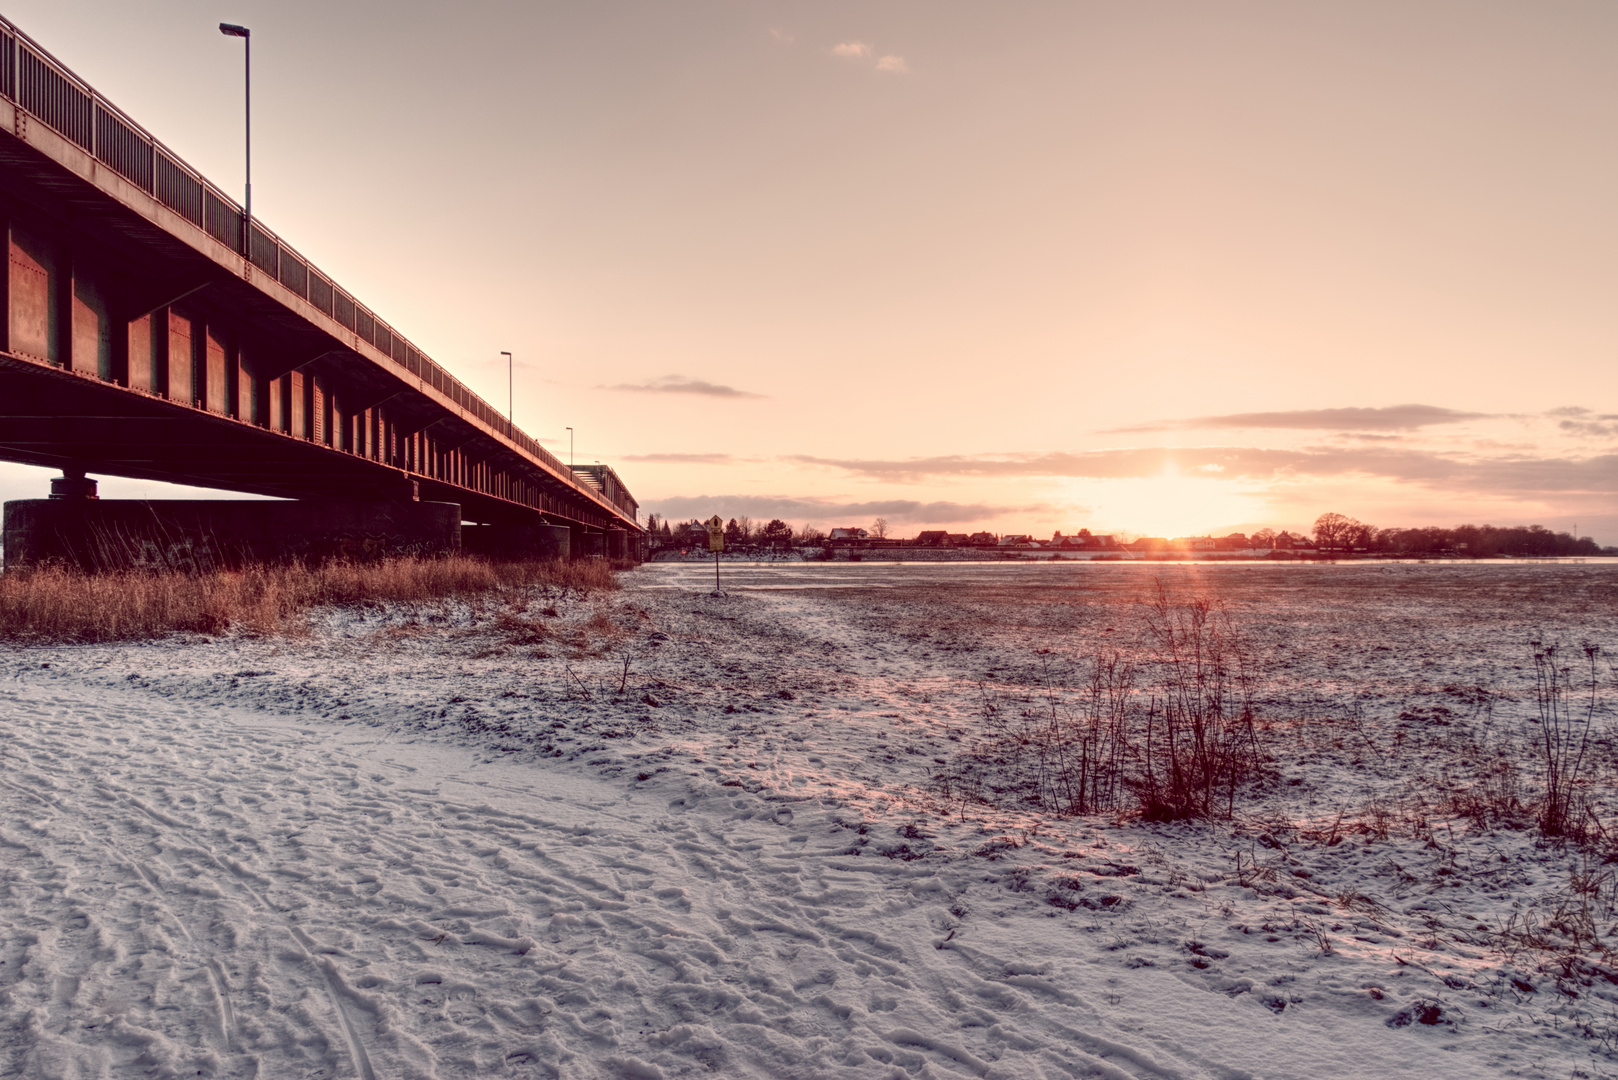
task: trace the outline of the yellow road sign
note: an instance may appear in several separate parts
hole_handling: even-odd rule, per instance
[[[724,521],[716,514],[707,523],[710,551],[715,553],[724,551]]]

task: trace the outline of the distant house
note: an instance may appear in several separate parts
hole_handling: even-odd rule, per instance
[[[967,543],[974,546],[995,546],[998,541],[998,537],[991,533],[987,532],[980,532],[969,535]]]
[[[997,546],[1005,548],[1020,548],[1024,549],[1039,548],[1039,544],[1033,540],[1031,536],[1026,534],[1008,534],[1001,537]]]
[[[859,546],[869,535],[866,529],[854,528],[832,528],[827,537],[828,543],[835,546]]]
[[[1089,551],[1114,550],[1119,546],[1114,536],[1109,534],[1096,535],[1091,533],[1086,529],[1072,535],[1065,535],[1060,532],[1054,534],[1052,540],[1044,546],[1059,548],[1063,550],[1085,550]]]
[[[918,547],[946,547],[953,546],[951,539],[951,534],[943,530],[929,530],[920,532],[914,541],[914,545]]]

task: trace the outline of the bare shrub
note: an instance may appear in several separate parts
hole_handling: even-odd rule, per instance
[[[1070,813],[1084,813],[1115,809],[1126,792],[1125,778],[1129,751],[1129,707],[1135,679],[1134,664],[1118,652],[1093,657],[1091,677],[1077,715],[1069,717],[1066,744],[1068,752],[1060,757],[1062,791]]]
[[[1198,598],[1180,605],[1162,593],[1147,607],[1140,662],[1121,651],[1087,657],[1088,674],[1073,687],[1054,676],[1048,654],[1044,656],[1039,691],[980,688],[982,736],[933,779],[933,788],[948,802],[992,801],[1068,814],[1117,812],[1135,808],[1154,821],[1230,815],[1238,789],[1256,777],[1262,762],[1253,698],[1254,664],[1227,614],[1210,601]],[[1152,676],[1145,688],[1136,685],[1143,671]]]
[[[315,606],[367,602],[413,603],[446,598],[467,598],[503,590],[536,587],[585,595],[616,587],[611,568],[603,561],[497,563],[466,556],[439,558],[403,557],[363,563],[332,562],[319,565],[261,565],[196,572],[163,570],[96,573],[51,566],[0,575],[0,640],[35,642],[102,642],[147,638],[178,631],[219,633],[232,629],[269,633],[284,630],[295,616]]]
[[[1151,820],[1171,820],[1231,814],[1238,789],[1257,775],[1262,760],[1253,704],[1253,676],[1251,656],[1227,612],[1205,597],[1177,605],[1160,587],[1157,598],[1147,605],[1146,628],[1159,678],[1145,724],[1140,773],[1134,781],[1143,815]]]
[[[1563,663],[1558,644],[1532,641],[1539,742],[1537,747],[1544,772],[1545,790],[1539,813],[1539,827],[1546,836],[1582,839],[1589,830],[1590,809],[1578,796],[1578,785],[1585,770],[1598,698],[1597,660],[1601,647],[1587,642],[1581,646],[1584,662]],[[1582,707],[1571,700],[1575,695],[1584,700]]]

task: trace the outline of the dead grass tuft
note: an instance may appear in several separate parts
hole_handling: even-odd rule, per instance
[[[269,565],[191,573],[179,571],[132,571],[93,573],[56,566],[0,575],[0,640],[34,643],[57,642],[82,643],[136,640],[177,632],[222,633],[231,630],[265,634],[286,631],[297,616],[314,607],[368,602],[413,603],[452,598],[470,598],[510,589],[544,587],[575,591],[581,596],[617,587],[611,567],[603,561],[498,563],[467,556],[442,558],[405,557],[365,563],[332,562],[317,566]]]

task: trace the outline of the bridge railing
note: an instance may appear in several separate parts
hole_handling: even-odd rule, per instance
[[[8,20],[0,16],[0,93],[169,209],[248,260],[253,265],[466,410],[591,499],[605,498],[633,521],[636,509],[622,498],[610,498],[579,480],[571,469],[373,313],[257,220],[246,222],[243,208],[62,64]]]

